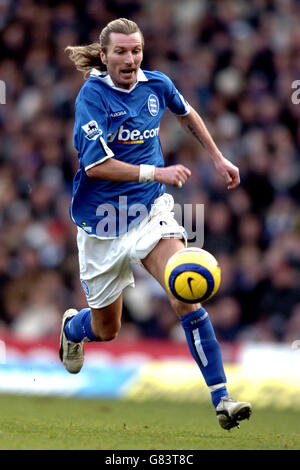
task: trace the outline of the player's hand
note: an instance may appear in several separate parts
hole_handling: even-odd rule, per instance
[[[225,180],[228,189],[233,189],[237,187],[240,183],[240,180],[239,169],[227,159],[223,157],[214,162],[217,171],[220,175]]]
[[[191,175],[191,171],[186,167],[180,164],[179,164],[161,168],[155,168],[155,181],[165,184],[169,184],[180,188],[187,180]]]

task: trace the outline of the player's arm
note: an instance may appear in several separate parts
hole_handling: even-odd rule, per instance
[[[156,181],[165,184],[170,184],[176,186],[180,183],[184,184],[191,174],[189,169],[182,165],[174,165],[162,168],[151,167],[147,168],[141,165],[135,165],[120,161],[112,157],[86,170],[87,176],[104,180],[126,182],[131,182],[129,181],[137,182],[139,181],[143,182],[143,173],[144,171],[148,172],[150,178],[149,181]]]
[[[226,158],[225,158],[217,147],[203,121],[199,114],[190,106],[190,113],[184,116],[177,116],[178,121],[186,131],[194,136],[199,143],[208,153],[218,172],[224,179],[227,184],[228,189],[232,189],[238,186],[240,182],[239,172],[238,168],[234,165]]]

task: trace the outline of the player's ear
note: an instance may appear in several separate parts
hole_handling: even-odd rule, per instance
[[[106,55],[104,51],[102,50],[100,50],[100,58],[103,64],[106,65],[107,65]]]

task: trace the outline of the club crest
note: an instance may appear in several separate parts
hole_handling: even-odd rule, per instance
[[[152,94],[150,94],[148,98],[148,109],[150,113],[153,117],[157,116],[159,112],[159,101],[156,95]]]

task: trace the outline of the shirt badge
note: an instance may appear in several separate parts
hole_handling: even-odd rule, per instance
[[[159,112],[159,101],[156,95],[152,94],[150,94],[148,98],[148,109],[150,113],[153,117],[157,116]]]
[[[100,134],[101,135],[102,135],[102,131],[98,128],[98,125],[96,121],[95,120],[91,120],[86,124],[82,126],[82,128],[86,134],[85,137],[89,140],[96,140]]]

